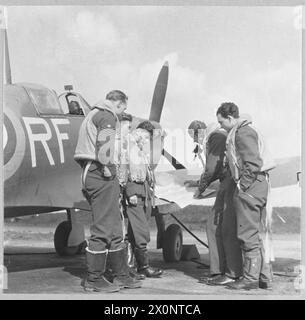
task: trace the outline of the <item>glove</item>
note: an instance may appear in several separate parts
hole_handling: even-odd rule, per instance
[[[197,189],[194,194],[193,197],[195,199],[200,199],[201,197],[201,191],[200,193],[199,189]]]

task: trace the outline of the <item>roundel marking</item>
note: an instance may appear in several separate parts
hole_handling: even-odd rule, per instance
[[[3,124],[3,149],[4,151],[8,140],[8,136],[5,124]]]
[[[4,176],[5,180],[7,180],[14,175],[21,165],[24,158],[25,152],[26,142],[25,137],[24,130],[20,121],[18,118],[11,110],[7,109],[5,112],[4,122],[5,126],[3,127],[6,132],[6,143],[3,143],[4,148],[3,149],[5,157],[4,168]],[[5,138],[5,135],[2,136]]]
[[[17,139],[14,127],[11,121],[7,116],[8,115],[4,114],[3,121],[4,140],[6,140],[7,141],[3,141],[3,156],[4,154],[3,160],[4,166],[6,165],[13,156],[16,148],[16,145]]]

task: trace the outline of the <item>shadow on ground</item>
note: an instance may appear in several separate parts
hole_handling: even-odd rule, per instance
[[[52,252],[38,253],[41,248],[31,248],[32,253],[27,254],[23,253],[15,254],[4,254],[4,263],[9,273],[31,271],[45,269],[53,269],[62,268],[62,270],[76,277],[81,278],[84,276],[86,270],[85,259],[85,255],[79,255],[67,257],[61,257]],[[164,262],[162,254],[163,253],[154,251],[155,252],[150,252],[150,264],[154,267],[162,268],[165,272],[171,270],[175,270],[195,279],[199,279],[200,275],[208,273],[208,254],[201,254],[200,261],[195,262],[191,261],[184,261],[168,263]],[[295,272],[295,268],[299,265],[300,261],[295,259],[285,258],[277,258],[273,263],[273,270],[277,275],[277,273],[284,277],[285,273],[288,277],[290,274],[292,277]]]

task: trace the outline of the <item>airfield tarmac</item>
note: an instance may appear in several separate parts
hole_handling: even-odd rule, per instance
[[[106,297],[108,299],[138,299],[143,297],[160,299],[173,299],[182,295],[186,297],[196,295],[197,300],[215,296],[219,298],[234,299],[239,295],[251,297],[269,295],[267,296],[287,297],[300,294],[294,284],[296,280],[296,268],[300,262],[301,247],[299,234],[282,234],[274,235],[274,246],[275,260],[273,264],[274,276],[273,290],[232,291],[225,288],[208,286],[198,282],[199,277],[208,272],[208,267],[191,261],[181,261],[177,263],[167,263],[163,261],[162,251],[155,249],[156,243],[156,231],[151,229],[151,240],[149,247],[151,265],[164,269],[164,275],[159,279],[145,279],[142,288],[130,290],[126,289]],[[8,270],[8,289],[3,292],[9,294],[65,294],[67,299],[73,299],[73,295],[79,294],[88,296],[93,295],[105,298],[100,294],[89,294],[84,292],[80,285],[81,280],[85,273],[85,259],[84,255],[69,257],[59,257],[55,252],[53,245],[53,227],[24,226],[6,225],[5,230],[5,264]],[[208,250],[185,232],[183,233],[183,244],[196,244],[202,263],[208,264]],[[201,230],[194,233],[201,239],[206,240],[206,234]]]

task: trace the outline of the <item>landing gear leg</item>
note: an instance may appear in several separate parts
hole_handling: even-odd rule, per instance
[[[54,236],[54,243],[55,249],[58,255],[63,256],[69,256],[79,254],[83,252],[86,246],[84,228],[84,226],[76,221],[76,217],[75,213],[73,209],[67,209],[67,220],[60,223],[56,229]]]

